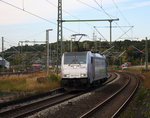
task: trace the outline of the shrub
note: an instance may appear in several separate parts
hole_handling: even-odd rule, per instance
[[[145,88],[141,87],[136,95],[135,99],[138,104],[143,104],[147,95],[147,90]]]
[[[55,74],[50,74],[49,76],[48,74],[48,79],[51,81],[59,81],[61,79]]]

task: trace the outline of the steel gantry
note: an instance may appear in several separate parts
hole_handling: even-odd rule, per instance
[[[63,51],[61,50],[63,49],[62,46],[62,39],[63,41],[62,36],[63,38],[62,33],[63,33],[62,30],[62,0],[58,0],[58,13],[57,26],[57,71],[58,69],[58,64],[60,64],[60,59],[59,59],[62,55]]]
[[[62,27],[64,21],[65,22],[84,22],[99,21],[109,21],[110,23],[110,44],[111,42],[112,38],[111,40],[112,34],[111,35],[112,30],[111,32],[112,28],[111,27],[112,21],[117,21],[120,19],[100,19],[86,20],[62,20],[62,0],[58,0],[58,11],[57,26],[57,70],[58,68],[58,64],[60,64],[60,57],[62,56],[63,50],[63,43],[62,45],[63,41],[62,43],[63,39],[63,28],[62,30],[63,26]]]
[[[90,20],[62,20],[62,22],[88,22],[101,21],[108,21],[110,24],[110,45],[112,42],[112,22],[114,21],[118,21],[120,19],[92,19]]]

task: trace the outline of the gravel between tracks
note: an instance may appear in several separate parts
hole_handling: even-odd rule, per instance
[[[101,102],[107,98],[115,92],[125,84],[127,80],[126,77],[120,77],[122,78],[118,80],[113,83],[100,88],[95,91],[91,92],[88,93],[80,96],[76,98],[70,100],[66,102],[54,106],[40,112],[34,115],[29,117],[30,118],[76,118],[78,117],[89,110],[90,109],[94,107],[97,103]]]
[[[127,87],[116,97],[104,106],[101,108],[103,109],[95,113],[92,117],[93,118],[111,118],[111,117],[118,109],[127,99],[134,89],[137,82],[135,78],[131,77],[131,80],[128,86],[129,87]]]

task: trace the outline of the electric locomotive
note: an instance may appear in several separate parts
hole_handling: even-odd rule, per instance
[[[89,87],[94,84],[101,83],[107,80],[108,76],[107,71],[106,61],[106,57],[97,53],[92,53],[91,51],[88,51],[84,52],[65,52],[62,57],[61,66],[61,75],[62,77],[61,82],[61,86],[65,88],[66,89],[84,89]]]

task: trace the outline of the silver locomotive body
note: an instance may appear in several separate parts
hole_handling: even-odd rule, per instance
[[[91,51],[86,51],[88,52],[65,52],[62,57],[61,68],[61,74],[62,78],[61,83],[62,87],[69,89],[83,89],[88,87],[93,84],[101,82],[107,79],[107,73],[106,60],[105,56],[101,56],[100,54],[89,52]]]

